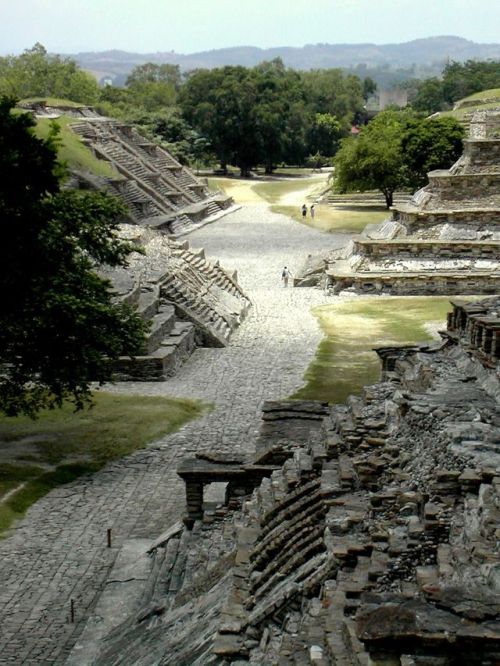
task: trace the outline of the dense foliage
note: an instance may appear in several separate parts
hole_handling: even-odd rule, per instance
[[[0,102],[0,222],[2,226],[2,242],[0,252],[0,276],[2,287],[2,305],[0,309],[0,410],[9,415],[21,413],[34,414],[43,407],[59,406],[68,398],[79,408],[90,400],[90,381],[104,382],[111,378],[111,368],[106,359],[136,353],[142,348],[144,333],[143,322],[126,307],[112,304],[108,282],[99,277],[95,271],[97,264],[124,265],[132,247],[116,238],[118,219],[124,212],[121,203],[104,193],[79,192],[61,189],[62,170],[56,159],[57,131],[56,126],[46,142],[36,138],[32,132],[34,122],[29,114],[12,114],[13,101],[3,97]]]
[[[19,56],[12,56],[0,57],[0,95],[10,96],[20,99],[36,97],[49,97],[62,98],[85,104],[93,104],[97,102],[99,97],[99,87],[94,77],[80,69],[72,59],[48,55],[46,50],[41,44],[37,44],[32,48],[25,51]]]
[[[409,110],[400,111],[387,110],[380,113],[362,129],[358,136],[344,139],[335,159],[335,188],[341,192],[377,189],[383,193],[388,207],[392,205],[395,190],[405,188],[416,189],[425,184],[427,172],[434,169],[449,168],[458,158],[462,151],[463,128],[456,120],[449,118],[426,119]]]
[[[445,66],[441,80],[435,77],[424,80],[418,86],[412,104],[415,109],[429,113],[449,108],[458,100],[481,91],[500,87],[500,61],[487,61],[481,62],[470,60],[464,63],[452,62]]]
[[[227,67],[192,72],[180,90],[179,103],[183,116],[199,133],[207,138],[223,169],[229,164],[236,164],[244,175],[257,164],[264,164],[267,172],[271,172],[274,166],[282,162],[300,164],[310,155],[320,153],[325,156],[334,156],[340,136],[347,136],[352,122],[363,114],[364,94],[373,84],[363,87],[363,82],[355,76],[344,76],[340,70],[320,70],[301,72],[286,68],[279,58],[253,68]]]

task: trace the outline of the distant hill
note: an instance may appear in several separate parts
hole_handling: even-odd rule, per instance
[[[197,68],[212,68],[225,65],[236,65],[253,66],[263,61],[280,57],[288,67],[305,70],[319,68],[351,68],[364,65],[369,68],[403,69],[414,68],[414,75],[421,75],[418,70],[424,68],[428,74],[439,71],[448,59],[458,61],[500,59],[500,44],[481,44],[454,36],[442,36],[414,40],[398,44],[318,44],[299,47],[278,47],[265,49],[249,46],[234,47],[189,54],[180,54],[173,51],[141,54],[116,50],[73,54],[73,58],[84,68],[90,71],[99,79],[109,77],[121,84],[130,71],[137,65],[147,62],[178,64],[184,72]]]

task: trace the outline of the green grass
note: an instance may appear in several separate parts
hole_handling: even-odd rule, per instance
[[[97,159],[87,147],[82,142],[76,133],[70,129],[70,125],[75,122],[75,118],[65,116],[61,116],[55,120],[61,128],[59,136],[61,143],[58,153],[60,160],[67,162],[70,167],[85,170],[90,172],[97,176],[116,178],[120,176],[109,163],[103,160]],[[47,138],[50,128],[51,119],[42,118],[37,120],[37,124],[35,128],[35,132],[38,137],[43,139]]]
[[[34,97],[21,100],[21,103],[25,104],[45,102],[48,106],[59,107],[64,107],[81,108],[86,105],[65,99],[50,97]]]
[[[500,88],[496,88],[478,92],[471,95],[459,101],[462,102],[472,100],[494,99],[498,99],[500,102]]]
[[[301,191],[304,191],[304,200],[306,195],[307,190],[318,184],[318,181],[310,178],[302,178],[291,180],[277,180],[270,182],[257,182],[251,187],[262,199],[272,204],[277,203],[285,196],[297,192],[297,197]]]
[[[367,207],[351,205],[347,206],[337,205],[315,204],[316,215],[314,221],[311,218],[309,212],[305,220],[302,217],[300,207],[292,206],[272,205],[270,209],[274,212],[286,215],[298,222],[303,223],[326,232],[336,232],[359,233],[365,228],[367,224],[378,223],[387,218],[391,214],[384,207]]]
[[[440,322],[445,329],[446,313],[452,309],[448,297],[412,297],[358,298],[312,309],[326,337],[320,344],[315,357],[305,374],[306,385],[291,397],[299,399],[325,400],[333,403],[344,402],[349,394],[359,394],[363,386],[377,382],[380,372],[379,360],[372,348],[387,345],[403,345],[432,339],[425,327],[425,323]]]
[[[96,472],[108,462],[122,457],[169,433],[173,432],[190,420],[199,416],[208,407],[196,401],[157,397],[127,396],[101,392],[94,394],[95,405],[92,409],[74,413],[72,405],[66,404],[61,410],[43,411],[35,422],[27,417],[0,417],[0,458],[2,462],[0,473],[0,533],[6,530],[14,520],[21,517],[30,505],[55,487],[73,480],[86,473]],[[2,502],[1,497],[22,484],[26,484]]]

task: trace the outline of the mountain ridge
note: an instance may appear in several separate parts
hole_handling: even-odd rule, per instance
[[[138,53],[115,49],[97,52],[88,51],[70,55],[80,66],[92,72],[99,78],[108,77],[122,79],[137,65],[147,62],[178,64],[183,72],[198,68],[210,68],[228,65],[254,66],[263,61],[280,57],[287,66],[297,69],[319,69],[333,67],[353,68],[358,66],[400,68],[423,67],[439,69],[449,60],[463,61],[470,59],[500,59],[500,43],[479,43],[460,37],[445,35],[418,39],[400,43],[377,44],[368,42],[356,44],[331,44],[327,43],[307,44],[300,47],[282,46],[263,48],[249,45],[229,47],[191,53],[178,53],[174,51],[162,51],[150,53]]]

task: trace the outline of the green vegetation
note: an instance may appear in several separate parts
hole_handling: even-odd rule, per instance
[[[13,101],[0,98],[0,204],[3,240],[0,250],[0,279],[3,289],[3,299],[0,314],[0,411],[10,416],[24,413],[32,416],[44,407],[58,407],[68,399],[79,409],[89,402],[91,381],[103,383],[112,379],[112,366],[109,360],[124,355],[135,355],[142,350],[146,326],[142,319],[124,304],[113,304],[109,282],[94,273],[96,265],[124,266],[134,246],[119,239],[116,233],[125,208],[118,200],[103,192],[65,190],[60,186],[64,171],[56,157],[58,134],[56,127],[50,128],[47,139],[42,141],[33,134],[34,121],[28,113],[11,113]]]
[[[310,178],[302,178],[293,180],[277,180],[265,182],[258,182],[252,185],[252,188],[257,195],[269,203],[278,203],[285,197],[290,194],[295,194],[298,201],[302,193],[303,196],[310,196],[314,188],[318,186],[318,180]],[[320,188],[324,190],[324,182],[322,179]]]
[[[498,88],[500,84],[500,61],[487,61],[481,62],[470,60],[464,63],[452,62],[445,66],[441,79],[434,77],[419,82],[412,100],[412,106],[417,110],[427,113],[432,113],[449,109],[457,101],[485,90]]]
[[[385,197],[387,208],[392,205],[394,192],[398,189],[410,188],[417,189],[425,184],[427,172],[434,169],[449,168],[462,153],[462,141],[464,130],[456,120],[449,118],[425,119],[409,110],[399,111],[390,109],[380,113],[362,129],[358,137],[350,137],[342,141],[341,148],[335,158],[335,172],[334,187],[338,192],[361,191],[379,189]]]
[[[59,141],[58,148],[58,159],[63,162],[67,163],[71,168],[88,171],[97,176],[112,178],[118,178],[119,174],[115,170],[107,161],[97,159],[90,150],[84,144],[76,133],[71,130],[71,124],[75,122],[74,118],[67,116],[61,116],[55,121],[47,119],[38,119],[34,131],[36,136],[44,141],[49,138],[52,127],[54,123],[61,128],[58,137]],[[61,100],[54,100],[54,103],[59,102],[64,102]]]
[[[40,103],[44,103],[49,106],[58,107],[82,108],[86,105],[76,102],[72,101],[68,99],[52,97],[48,96],[42,97],[32,97],[21,100],[21,103],[30,104]]]
[[[195,401],[169,398],[129,396],[98,392],[93,395],[95,406],[89,411],[74,412],[74,407],[66,402],[60,410],[43,410],[36,421],[24,416],[14,418],[0,417],[0,533],[9,527],[14,520],[20,518],[30,505],[55,487],[73,480],[83,474],[95,472],[110,461],[123,457],[157,439],[176,430],[190,420],[199,417],[206,407]],[[8,492],[12,492],[5,501],[1,500]]]
[[[43,45],[36,43],[33,48],[24,51],[21,55],[0,57],[0,95],[18,99],[28,98],[43,99],[50,98],[67,99],[84,104],[93,104],[97,102],[99,95],[99,87],[93,76],[82,70],[70,59],[49,55]]]
[[[298,206],[271,205],[271,212],[287,215],[296,221],[321,230],[327,232],[335,232],[358,233],[362,231],[368,224],[375,224],[381,222],[388,217],[386,208],[336,205],[329,205],[315,204],[316,215],[313,221],[309,215],[304,219]]]
[[[379,346],[408,344],[431,339],[427,326],[434,327],[440,324],[445,328],[446,313],[450,310],[449,297],[393,297],[358,298],[318,307],[313,310],[326,337],[320,344],[315,357],[305,374],[306,385],[291,397],[299,399],[309,399],[326,400],[333,403],[343,402],[349,394],[359,394],[363,386],[377,381],[380,370],[378,358],[372,349]]]

